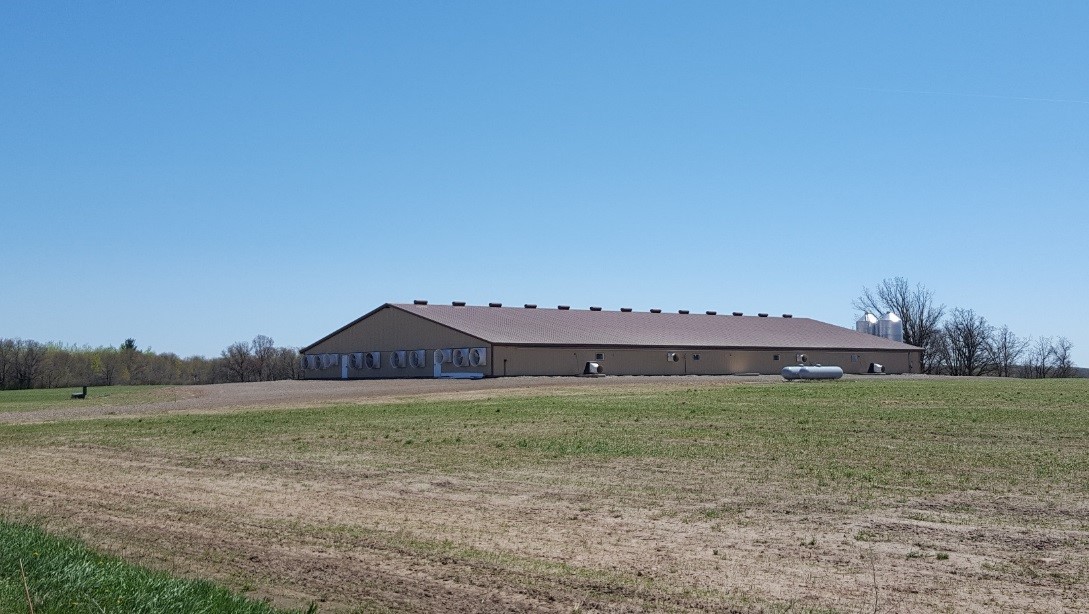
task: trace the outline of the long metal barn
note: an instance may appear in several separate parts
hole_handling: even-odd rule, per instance
[[[917,373],[921,348],[807,318],[784,316],[703,313],[620,310],[556,308],[525,307],[470,306],[458,301],[446,306],[417,301],[412,304],[385,304],[300,350],[305,379],[336,379],[600,375],[679,375],[778,374],[784,366],[802,363],[840,366],[845,373],[865,373],[877,369],[887,373]]]

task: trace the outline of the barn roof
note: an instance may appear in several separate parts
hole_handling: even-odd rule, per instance
[[[872,350],[912,350],[916,347],[807,318],[607,311],[595,310],[405,304],[388,304],[376,309],[392,308],[418,316],[493,344],[506,345],[701,347]],[[369,313],[348,326],[366,319]]]

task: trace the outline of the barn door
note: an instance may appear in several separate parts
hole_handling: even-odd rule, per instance
[[[349,367],[349,362],[350,356],[344,353],[341,357],[341,379],[348,379]]]

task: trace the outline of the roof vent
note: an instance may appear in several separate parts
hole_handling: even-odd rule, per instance
[[[502,303],[496,302],[491,302],[490,304],[489,302],[489,307],[497,308],[502,307]]]
[[[415,305],[427,305],[429,301],[425,300],[417,299],[413,301],[414,306]]]
[[[602,311],[602,307],[598,306],[592,306],[588,309],[590,309],[590,311],[598,311],[596,312]]]
[[[688,310],[679,310],[678,313],[681,314],[688,314],[691,312]]]
[[[570,306],[566,305],[558,305],[557,309],[560,310],[570,310]]]
[[[758,316],[764,318],[768,317],[769,314],[767,313],[758,313]]]
[[[452,306],[458,307],[462,307],[466,306],[466,302],[464,301],[452,301]]]
[[[706,315],[717,315],[717,311],[711,310],[705,311]]]
[[[782,314],[783,319],[784,318],[791,318],[793,317],[792,314],[786,313]]]
[[[743,316],[743,312],[735,311],[731,313],[734,316]]]
[[[661,313],[662,311],[661,309],[653,308],[655,309],[650,309],[650,313]]]
[[[536,309],[538,305],[534,304],[524,304],[524,308],[529,309]]]
[[[619,310],[622,312],[629,313],[633,311],[633,309],[629,307],[623,307]]]

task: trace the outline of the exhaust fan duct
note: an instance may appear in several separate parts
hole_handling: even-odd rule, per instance
[[[381,369],[381,352],[375,351],[371,352],[367,352],[364,357],[366,367],[373,369]]]
[[[469,348],[458,348],[453,351],[453,364],[458,367],[464,367],[469,365]]]
[[[436,349],[433,354],[433,360],[434,364],[439,365],[451,362],[452,358],[452,349]]]
[[[478,348],[473,348],[470,350],[468,359],[471,366],[483,366],[487,364],[487,348],[480,347]]]
[[[390,352],[390,366],[397,368],[403,368],[407,366],[407,351],[401,350]]]
[[[426,350],[418,349],[409,353],[409,363],[412,368],[423,368],[426,364]]]

